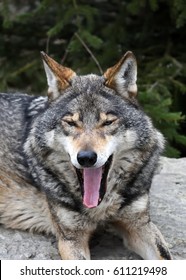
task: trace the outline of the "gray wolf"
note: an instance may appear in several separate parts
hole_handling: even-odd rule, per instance
[[[150,219],[149,210],[149,191],[152,179],[159,157],[164,147],[164,138],[154,127],[151,120],[143,111],[137,102],[137,65],[135,57],[131,52],[127,52],[116,65],[108,69],[103,76],[93,75],[79,76],[72,70],[59,64],[42,51],[42,56],[48,84],[48,97],[29,96],[24,94],[0,94],[0,223],[9,228],[55,234],[58,241],[59,253],[63,259],[90,259],[89,241],[93,233],[99,225],[111,224],[121,233],[125,245],[145,259],[172,259],[167,246],[160,232]]]

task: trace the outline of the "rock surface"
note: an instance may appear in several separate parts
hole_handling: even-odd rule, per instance
[[[159,228],[163,234],[168,244],[174,259],[186,259],[186,158],[178,159],[161,158],[160,163],[155,176],[154,175],[151,191],[151,216],[152,220]],[[0,259],[60,259],[57,249],[56,241],[54,237],[47,237],[43,235],[31,234],[30,233],[6,229],[2,226],[0,226]],[[109,229],[102,229],[101,232],[97,233],[90,244],[91,250],[91,255],[92,259],[140,259],[138,256],[124,248],[121,239]]]

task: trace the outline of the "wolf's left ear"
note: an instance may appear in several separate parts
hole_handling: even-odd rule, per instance
[[[47,78],[48,86],[48,97],[50,101],[54,100],[60,96],[66,88],[70,86],[70,81],[72,77],[76,75],[76,73],[72,70],[70,68],[64,67],[63,66],[59,64],[45,53],[43,52],[41,52],[41,54],[43,61],[46,74]]]
[[[103,74],[106,79],[105,85],[115,90],[118,94],[129,99],[130,98],[136,97],[137,93],[137,87],[136,83],[137,79],[137,65],[135,57],[132,52],[128,51],[117,64],[112,67],[107,69],[107,71]]]

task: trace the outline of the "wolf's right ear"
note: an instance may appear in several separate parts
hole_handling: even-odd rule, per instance
[[[50,101],[54,100],[59,97],[66,88],[70,86],[70,80],[73,79],[71,78],[77,74],[72,70],[70,68],[64,67],[63,66],[59,64],[45,53],[41,51],[41,55],[43,60],[44,68],[46,73],[48,85],[48,97]]]
[[[105,80],[106,78],[105,84],[106,86],[111,88],[115,90],[117,93],[123,97],[130,99],[136,97],[137,93],[137,87],[136,83],[137,77],[137,65],[135,57],[132,52],[128,51],[121,59],[117,64],[112,67],[107,69],[107,70],[104,74]]]

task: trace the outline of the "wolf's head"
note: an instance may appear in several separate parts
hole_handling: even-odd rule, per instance
[[[113,161],[116,154],[125,151],[136,148],[139,148],[148,143],[149,133],[149,120],[138,107],[136,99],[137,91],[136,81],[137,77],[137,69],[136,60],[134,56],[131,52],[127,52],[117,64],[106,71],[102,77],[95,75],[77,76],[75,72],[68,68],[64,67],[42,52],[43,61],[49,87],[48,91],[49,105],[48,109],[42,120],[45,128],[42,132],[47,140],[45,144],[60,155],[60,151],[66,151],[76,172],[83,194],[83,204],[89,208],[97,206],[102,199],[106,190],[107,177]]]

